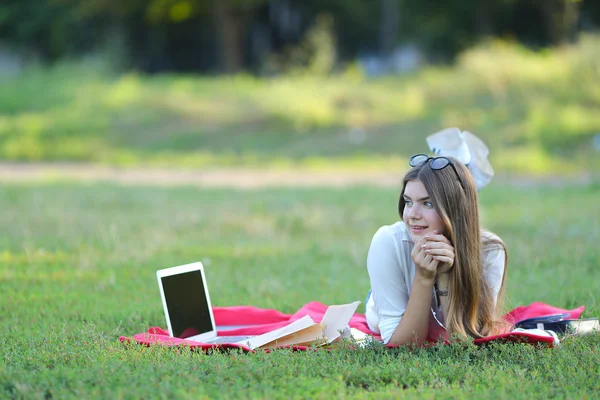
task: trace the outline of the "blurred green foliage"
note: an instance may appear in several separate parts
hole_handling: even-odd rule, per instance
[[[431,67],[410,75],[369,80],[355,64],[339,75],[323,77],[309,73],[262,79],[241,74],[229,77],[201,77],[186,75],[147,76],[137,73],[115,75],[95,64],[60,64],[50,69],[29,69],[19,76],[0,80],[0,156],[3,160],[26,161],[67,160],[127,165],[136,164],[179,166],[261,166],[279,168],[287,166],[361,168],[391,168],[413,153],[426,150],[425,136],[445,127],[457,126],[481,137],[490,146],[492,163],[503,172],[567,174],[598,170],[600,157],[592,145],[593,137],[600,132],[600,52],[600,38],[586,35],[578,44],[540,53],[533,52],[517,45],[493,41],[463,53],[453,68]]]

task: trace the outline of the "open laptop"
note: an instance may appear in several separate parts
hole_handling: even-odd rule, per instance
[[[173,337],[205,343],[237,343],[247,339],[252,336],[217,336],[217,332],[203,266],[201,262],[193,263],[160,270],[156,273],[169,334]]]

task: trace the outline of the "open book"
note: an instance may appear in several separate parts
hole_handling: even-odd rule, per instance
[[[342,332],[347,328],[349,322],[361,301],[356,301],[348,304],[329,306],[325,313],[321,322],[317,323],[308,315],[301,318],[283,327],[267,333],[247,339],[237,343],[248,347],[252,350],[259,348],[266,349],[281,346],[321,346],[329,344],[342,336]]]

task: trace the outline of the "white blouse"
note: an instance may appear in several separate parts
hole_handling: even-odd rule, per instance
[[[384,343],[388,343],[404,315],[416,272],[416,268],[411,256],[414,244],[404,222],[399,221],[394,224],[381,227],[373,237],[367,258],[367,266],[370,279],[372,293],[366,304],[366,318],[370,329],[374,332],[380,334]],[[489,285],[496,303],[502,283],[505,266],[505,252],[503,246],[498,243],[493,243],[484,247],[482,255],[483,261],[484,275]],[[440,324],[443,319],[441,304],[437,304],[437,298],[432,290],[432,313],[436,321]],[[489,239],[498,237],[486,231],[481,237]]]

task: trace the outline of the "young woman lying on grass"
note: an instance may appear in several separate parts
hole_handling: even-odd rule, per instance
[[[464,164],[451,157],[430,157],[421,154],[411,157],[410,164],[413,168],[405,176],[399,202],[399,211],[402,221],[381,228],[375,233],[368,253],[367,262],[371,288],[366,304],[366,318],[371,330],[380,334],[385,344],[415,344],[420,345],[426,340],[447,339],[452,335],[477,338],[497,333],[503,328],[499,321],[500,304],[503,296],[507,257],[505,245],[499,237],[480,228],[477,189],[471,173]]]

